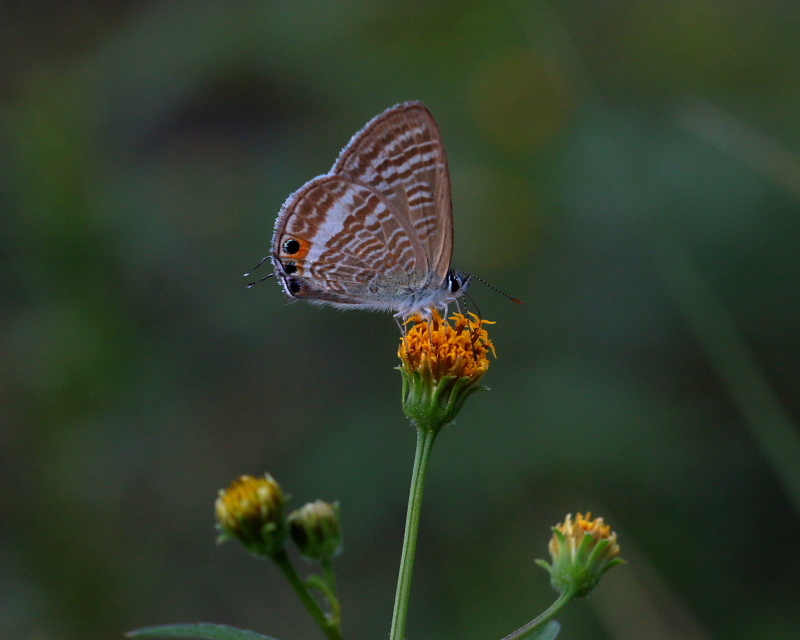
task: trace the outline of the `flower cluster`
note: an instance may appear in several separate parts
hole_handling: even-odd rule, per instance
[[[401,339],[398,354],[401,360],[400,370],[403,378],[402,400],[404,412],[418,427],[435,433],[442,427],[453,421],[466,398],[474,392],[484,388],[477,385],[490,366],[489,355],[496,356],[494,347],[483,325],[493,323],[480,319],[472,313],[468,316],[457,313],[446,319],[433,309],[430,319],[415,316],[406,321],[410,326]]]
[[[329,563],[339,552],[342,545],[337,503],[332,504],[319,500],[305,505],[284,517],[285,493],[270,474],[258,477],[244,475],[233,481],[227,489],[220,490],[215,506],[218,527],[221,531],[220,542],[230,539],[237,539],[249,550],[256,555],[274,557],[283,552],[285,539],[288,533],[303,555],[310,559]]]

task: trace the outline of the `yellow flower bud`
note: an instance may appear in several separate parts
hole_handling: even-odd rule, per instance
[[[602,575],[612,567],[624,562],[619,556],[620,548],[617,542],[617,536],[601,518],[591,519],[591,513],[584,514],[578,513],[574,521],[570,513],[566,516],[565,521],[553,528],[553,534],[548,547],[552,560],[552,565],[543,560],[535,561],[550,573],[552,585],[557,592],[562,593],[567,590],[572,590],[575,596],[580,597],[588,595],[596,585]]]
[[[270,556],[282,549],[286,533],[286,528],[283,514],[284,494],[277,482],[268,474],[262,477],[256,477],[244,475],[237,479],[225,490],[220,490],[215,506],[218,527],[222,532],[219,541],[233,538],[238,539],[249,551],[262,556]]]

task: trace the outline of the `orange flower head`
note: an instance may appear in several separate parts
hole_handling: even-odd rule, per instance
[[[410,326],[402,337],[398,353],[401,360],[400,370],[403,377],[403,404],[406,415],[419,427],[436,431],[453,420],[463,404],[466,397],[483,388],[477,385],[490,365],[489,355],[495,356],[495,349],[484,326],[493,322],[480,319],[473,314],[456,313],[446,319],[434,308],[429,319],[414,315],[405,322]]]
[[[477,380],[485,374],[489,366],[489,354],[496,356],[495,349],[483,325],[495,323],[480,319],[473,313],[469,317],[457,312],[447,320],[442,318],[437,310],[433,310],[429,320],[419,316],[413,316],[405,322],[412,325],[402,338],[398,354],[402,361],[404,367],[410,370],[425,371],[430,370],[431,378],[438,381],[447,376],[466,377]]]

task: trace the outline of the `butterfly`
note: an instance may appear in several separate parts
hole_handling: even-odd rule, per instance
[[[288,297],[345,308],[393,311],[399,319],[418,314],[428,316],[433,308],[444,309],[467,289],[471,275],[450,269],[453,240],[453,225],[449,170],[442,138],[434,118],[422,102],[414,101],[395,105],[369,121],[343,149],[329,173],[314,178],[288,197],[276,219],[271,254],[274,272]]]

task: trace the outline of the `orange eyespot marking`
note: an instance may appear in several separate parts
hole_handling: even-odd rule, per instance
[[[306,240],[289,235],[285,235],[281,240],[279,257],[284,258],[290,258],[294,260],[302,260],[307,255],[310,248],[310,243]]]

